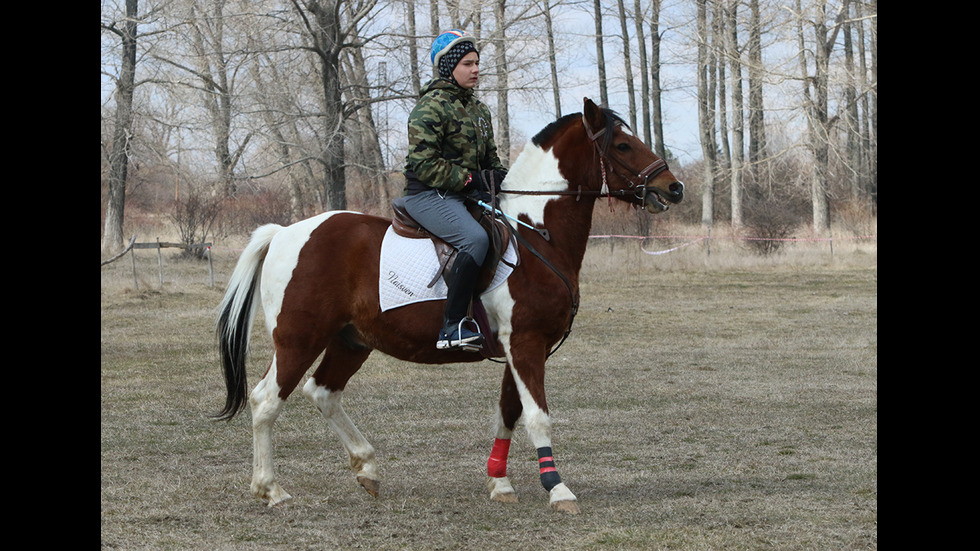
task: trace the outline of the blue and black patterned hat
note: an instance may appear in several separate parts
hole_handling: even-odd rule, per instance
[[[463,31],[454,29],[444,32],[437,37],[431,46],[430,58],[440,77],[452,80],[452,73],[461,59],[470,52],[478,52],[474,38]]]

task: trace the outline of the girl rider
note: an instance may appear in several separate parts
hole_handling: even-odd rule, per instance
[[[439,75],[421,89],[419,99],[409,118],[408,125],[409,148],[405,166],[406,186],[405,209],[418,223],[456,248],[458,252],[448,279],[448,295],[445,307],[443,328],[437,339],[436,348],[480,347],[484,341],[483,335],[468,328],[464,323],[479,271],[489,248],[487,233],[468,211],[465,199],[490,192],[488,181],[499,184],[506,172],[498,157],[489,109],[473,95],[479,76],[479,54],[473,37],[458,29],[441,33],[432,44],[430,58]]]

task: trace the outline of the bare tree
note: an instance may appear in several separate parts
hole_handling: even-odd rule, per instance
[[[829,229],[830,140],[831,128],[834,122],[829,114],[829,89],[830,55],[847,14],[849,0],[843,0],[841,7],[828,28],[826,0],[817,0],[808,24],[812,28],[815,57],[813,61],[813,76],[809,72],[806,44],[804,33],[806,12],[803,11],[800,0],[796,0],[798,40],[800,48],[799,53],[805,101],[804,110],[807,116],[809,133],[808,144],[814,156],[815,172],[811,188],[813,219],[813,230],[820,235]]]
[[[738,41],[737,11],[739,0],[728,0],[727,11],[728,47],[727,51],[731,72],[732,94],[731,98],[732,144],[730,189],[731,195],[731,225],[736,228],[743,224],[743,175],[744,153],[744,124],[741,52]]]
[[[555,110],[555,117],[560,118],[562,114],[560,95],[560,89],[557,71],[557,57],[555,47],[555,39],[552,21],[552,10],[549,0],[542,0],[543,6],[543,11],[546,27],[546,32],[548,47],[548,57],[551,70],[551,86]]]
[[[748,71],[749,93],[748,107],[749,135],[748,159],[753,171],[766,155],[766,141],[763,90],[763,76],[764,70],[762,52],[762,33],[761,12],[759,0],[749,0],[750,17],[748,49]]]
[[[193,0],[189,3],[186,24],[190,34],[190,64],[184,64],[173,58],[157,57],[162,61],[173,65],[192,76],[197,81],[191,85],[202,93],[204,108],[208,116],[212,133],[213,149],[218,170],[218,180],[223,187],[222,195],[235,195],[234,171],[251,137],[249,132],[235,148],[231,146],[232,134],[233,105],[237,100],[235,76],[238,72],[236,57],[240,58],[242,64],[247,64],[247,57],[242,50],[229,51],[226,46],[234,40],[228,36],[232,31],[229,27],[225,10],[227,2],[223,0]]]
[[[663,99],[661,81],[661,35],[660,30],[661,0],[651,0],[650,28],[651,44],[648,73],[650,74],[650,98],[652,117],[653,146],[657,154],[662,158],[667,158],[667,154],[663,123],[663,110],[662,105]]]
[[[136,71],[138,0],[126,0],[126,13],[121,21],[102,22],[102,29],[118,35],[121,45],[121,67],[116,83],[115,99],[116,103],[115,121],[111,149],[109,153],[109,195],[107,203],[101,250],[105,253],[117,252],[124,246],[123,227],[129,150],[133,119],[133,96],[135,88],[135,75]]]
[[[625,80],[627,89],[628,107],[628,120],[631,127],[635,129],[637,126],[637,113],[632,64],[631,59],[631,45],[628,27],[628,19],[624,4],[624,0],[617,0],[620,24],[624,71]],[[641,71],[645,73],[645,64],[641,60]],[[645,106],[646,96],[645,92],[641,97]]]
[[[510,132],[508,100],[509,83],[506,31],[507,27],[506,12],[506,0],[495,0],[493,7],[495,26],[493,41],[495,45],[495,61],[498,85],[497,96],[497,110],[495,117],[497,128],[495,135],[498,150],[501,154],[501,162],[506,166],[510,166]]]
[[[699,131],[703,159],[702,205],[701,225],[706,228],[711,228],[714,223],[714,203],[717,147],[714,136],[715,120],[715,111],[713,107],[714,95],[709,83],[713,80],[714,71],[713,67],[714,63],[710,45],[710,37],[714,34],[709,30],[707,0],[697,0],[697,13],[696,17],[697,33],[697,87]]]
[[[414,0],[405,0],[407,18],[409,69],[409,74],[411,85],[411,91],[414,95],[418,94],[421,88],[421,79],[418,61],[419,56],[418,49],[416,13]]]
[[[362,184],[366,184],[366,190],[369,195],[361,197],[359,202],[363,205],[380,196],[382,203],[386,205],[390,200],[387,183],[387,175],[377,127],[372,110],[373,98],[362,48],[345,49],[343,79],[348,85],[344,87],[348,96],[346,103],[351,114],[346,117],[345,131],[348,137],[346,145],[353,154],[348,162],[348,169],[358,173]]]
[[[274,92],[272,83],[283,83],[282,77],[278,76],[276,64],[268,61],[261,63],[259,56],[254,56],[251,64],[252,80],[256,88],[256,93],[264,107],[261,112],[266,124],[267,133],[278,162],[278,168],[285,170],[287,175],[291,215],[292,220],[301,220],[305,215],[305,207],[303,179],[298,176],[293,168],[293,148],[289,145],[296,142],[295,137],[298,133],[295,128],[296,118],[285,116],[289,100],[284,95]],[[296,163],[305,170],[308,179],[312,181],[312,171],[307,158]],[[263,75],[263,71],[269,71],[276,75],[267,80]],[[287,138],[287,133],[291,128],[294,139]]]
[[[729,125],[727,103],[728,99],[727,86],[727,69],[726,65],[728,45],[726,7],[725,0],[712,0],[713,10],[712,21],[712,35],[713,53],[716,57],[713,67],[716,71],[713,96],[717,106],[720,154],[717,169],[722,173],[726,174],[731,165],[731,149],[728,131]],[[718,179],[724,179],[720,175]]]
[[[594,6],[596,53],[598,76],[598,82],[600,94],[600,101],[601,105],[608,106],[608,99],[606,69],[603,43],[604,39],[602,20],[603,20],[602,5],[601,0],[594,0]]]
[[[359,0],[352,2],[348,10],[342,7],[344,0],[291,0],[294,9],[309,40],[307,47],[316,57],[319,63],[319,77],[323,95],[321,120],[322,142],[318,160],[322,169],[323,209],[328,210],[347,209],[345,169],[344,101],[342,94],[340,62],[343,49],[353,46],[347,41],[356,37],[358,24],[369,15],[376,4],[376,0]],[[343,17],[346,12],[350,18]]]

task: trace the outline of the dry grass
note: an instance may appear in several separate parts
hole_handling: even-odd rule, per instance
[[[660,256],[644,254],[636,242],[593,245],[583,270],[582,307],[571,338],[549,363],[549,400],[555,423],[555,452],[563,478],[580,499],[582,516],[553,514],[537,479],[535,453],[521,431],[515,436],[509,471],[522,501],[514,506],[491,503],[484,488],[485,464],[492,440],[490,422],[502,367],[496,364],[419,366],[374,355],[350,385],[346,398],[347,411],[380,452],[383,496],[375,500],[356,486],[339,443],[298,393],[277,423],[276,454],[281,481],[294,500],[270,511],[249,495],[251,439],[247,413],[226,424],[207,419],[224,401],[212,332],[213,312],[235,257],[229,250],[216,250],[216,288],[208,287],[207,265],[165,256],[164,287],[158,286],[156,255],[140,252],[140,291],[135,291],[129,257],[102,268],[101,544],[106,549],[542,549],[877,549],[877,322],[876,249],[867,244],[836,248],[793,246],[774,258],[758,259],[733,246],[714,248],[709,258],[699,244]],[[258,330],[249,375],[254,384],[268,359],[268,345]],[[646,243],[647,250],[664,250],[672,244]]]

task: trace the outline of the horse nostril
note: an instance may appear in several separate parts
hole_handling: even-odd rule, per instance
[[[683,183],[679,182],[675,182],[670,184],[668,190],[674,195],[676,199],[680,200],[683,196],[684,192],[684,187]]]

